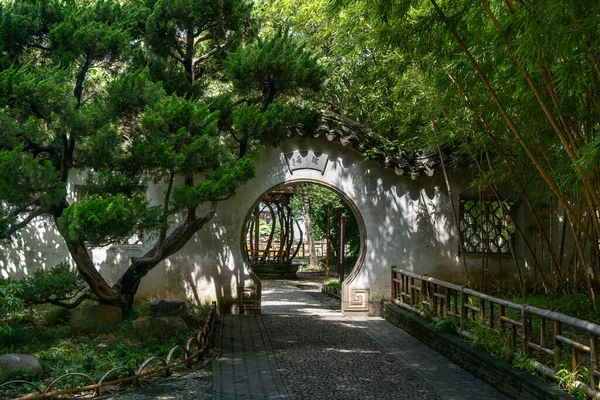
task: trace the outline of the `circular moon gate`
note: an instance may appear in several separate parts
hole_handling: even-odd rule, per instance
[[[357,260],[346,279],[350,279],[357,271],[364,261],[366,246],[366,231],[363,219],[355,204],[343,193],[338,189],[320,180],[300,178],[288,180],[269,189],[258,198],[248,212],[246,216],[241,237],[241,245],[243,257],[254,274],[259,278],[295,279],[298,266],[292,262],[302,249],[304,237],[298,221],[294,217],[289,204],[290,200],[293,196],[293,192],[287,187],[301,183],[307,183],[316,185],[326,188],[341,198],[351,211],[358,227],[360,238]],[[267,240],[260,240],[260,220],[271,222]],[[276,232],[275,221],[283,228]],[[265,224],[263,222],[263,235]]]

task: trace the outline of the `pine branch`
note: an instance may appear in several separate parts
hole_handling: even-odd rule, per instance
[[[13,234],[24,228],[26,226],[34,219],[37,217],[42,215],[45,211],[42,209],[37,209],[29,214],[26,218],[10,227],[6,233],[5,237],[9,237]]]

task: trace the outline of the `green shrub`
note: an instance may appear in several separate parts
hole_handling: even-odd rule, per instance
[[[578,387],[574,387],[574,382],[577,380],[584,380],[583,376],[589,376],[589,371],[585,370],[586,371],[582,371],[576,370],[572,371],[564,365],[560,364],[557,368],[556,375],[558,382],[559,387],[564,390],[568,390],[569,394],[578,399],[587,399],[587,397],[583,391]]]
[[[508,331],[504,331],[497,329],[491,329],[486,326],[482,325],[477,322],[472,322],[468,329],[472,336],[472,345],[508,362],[513,359],[513,350],[510,335]]]
[[[61,263],[50,269],[46,270],[36,270],[33,275],[18,282],[23,285],[23,291],[21,297],[25,305],[50,303],[50,300],[63,301],[69,300],[84,290],[87,286],[85,282],[78,273],[72,271],[66,263]]]
[[[515,357],[513,360],[513,366],[528,373],[534,373],[535,371],[535,360],[532,358],[525,356],[523,353],[519,352],[519,357]]]
[[[434,324],[434,329],[441,332],[452,333],[456,331],[460,324],[460,317],[453,315],[447,315],[439,318]]]
[[[8,316],[21,310],[23,306],[23,301],[19,297],[23,292],[23,285],[16,282],[7,282],[3,280],[0,283],[0,320]],[[0,332],[8,332],[11,330],[11,326],[7,324],[0,324]]]
[[[339,279],[331,279],[327,281],[326,280],[325,284],[327,287],[336,288],[340,288],[341,290],[341,283]]]
[[[153,298],[136,298],[134,302],[134,315],[135,317],[146,316],[152,316],[152,311],[151,313]]]
[[[52,306],[47,309],[43,314],[44,324],[48,326],[53,326],[68,323],[70,319],[71,315],[71,310],[65,308]]]

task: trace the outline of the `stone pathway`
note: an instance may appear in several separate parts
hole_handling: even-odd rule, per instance
[[[184,373],[156,383],[152,383],[144,384],[141,388],[112,396],[110,399],[119,400],[209,400],[213,398],[212,390],[213,384],[213,375],[211,365],[193,370],[188,373]]]
[[[320,285],[311,282],[263,281],[263,314],[259,316],[224,316],[220,346],[220,354],[211,371],[207,368],[193,372],[178,379],[172,379],[115,397],[122,400],[215,399],[439,399],[489,400],[506,398],[423,344],[381,318],[343,316],[339,310],[339,302],[320,293]]]
[[[279,376],[268,337],[263,323],[263,319],[257,316],[249,315],[226,315],[223,319],[221,342],[221,353],[214,367],[214,399],[275,399],[288,397],[286,389]]]
[[[267,282],[263,287],[263,319],[271,344],[280,375],[289,392],[290,398],[305,399],[475,399],[479,400],[506,399],[505,397],[409,335],[381,318],[343,316],[339,311],[339,302],[321,294],[318,285],[301,285],[302,291],[293,282]]]

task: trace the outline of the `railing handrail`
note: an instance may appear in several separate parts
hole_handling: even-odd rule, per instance
[[[418,274],[395,267],[392,267],[392,271],[417,279],[424,280],[436,284],[453,289],[459,291],[466,286],[461,286],[437,279],[426,275],[422,275]]]
[[[456,330],[461,335],[471,337],[468,321],[479,315],[480,324],[487,324],[491,328],[495,328],[497,322],[504,329],[508,328],[512,331],[511,340],[513,350],[518,350],[517,330],[520,334],[520,350],[526,355],[533,355],[532,350],[553,357],[555,368],[564,363],[562,346],[567,345],[571,350],[571,370],[576,371],[579,367],[580,354],[587,354],[590,365],[590,385],[580,382],[575,382],[589,397],[600,398],[598,384],[600,380],[600,362],[598,354],[600,331],[600,325],[560,313],[524,304],[515,303],[476,291],[465,286],[461,286],[425,275],[419,274],[392,266],[391,270],[392,298],[396,304],[411,311],[421,313],[422,309],[414,305],[423,305],[429,307],[433,317],[448,315],[458,315],[460,319],[460,327]],[[588,335],[588,343],[583,343],[563,335],[564,326],[577,329]],[[553,322],[551,340],[547,340],[547,322]],[[479,299],[479,306],[469,301],[470,297]],[[539,332],[539,342],[534,339],[534,330]],[[539,326],[534,326],[532,320],[539,317]],[[500,306],[499,314],[495,313],[495,305]],[[551,369],[544,367],[544,374],[548,374]],[[513,309],[513,314],[507,313],[507,309]],[[550,374],[555,376],[555,370]],[[517,317],[514,312],[519,312]]]
[[[30,382],[17,380],[5,382],[0,387],[9,386],[12,384],[29,385],[34,387],[38,393],[36,394],[30,394],[17,398],[17,400],[48,398],[66,394],[71,394],[94,390],[96,395],[100,395],[100,391],[103,387],[132,382],[139,384],[139,378],[164,372],[168,374],[174,368],[185,364],[189,367],[194,360],[201,361],[206,353],[209,345],[208,340],[202,348],[199,340],[196,340],[197,344],[197,351],[193,353],[190,350],[193,338],[189,338],[187,346],[177,345],[172,348],[166,360],[159,357],[151,357],[144,362],[137,373],[126,377],[110,381],[104,381],[108,374],[120,368],[115,368],[106,373],[97,383],[90,377],[86,375],[85,376],[95,383],[80,387],[60,390],[53,392],[48,392],[56,381],[69,376],[76,375],[85,375],[77,373],[68,373],[56,379],[43,391]],[[216,319],[218,311],[216,304],[213,300],[211,309],[202,328],[197,332],[196,337],[204,335],[209,337],[213,335],[216,325]],[[174,350],[181,347],[183,348],[182,359],[178,362],[169,364],[170,358]],[[161,361],[165,366],[144,372],[143,371],[149,362],[156,359]]]
[[[440,280],[426,275],[419,274],[392,266],[392,271],[416,279],[433,283],[442,286],[491,302],[518,310],[524,310],[531,314],[535,315],[566,324],[582,330],[588,333],[600,336],[600,325],[584,320],[564,314],[548,310],[525,304],[525,305],[512,302],[476,291],[467,287]]]
[[[574,317],[548,310],[536,307],[529,305],[525,305],[524,308],[528,313],[563,323],[582,330],[587,332],[591,334],[600,336],[600,325],[594,323],[589,321],[584,320]]]
[[[509,300],[502,299],[473,290],[467,287],[463,287],[462,292],[468,295],[476,297],[482,299],[517,310],[521,311],[524,309],[524,305],[508,301]]]

